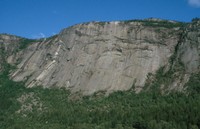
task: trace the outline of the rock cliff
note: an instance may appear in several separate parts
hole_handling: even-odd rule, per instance
[[[99,91],[105,91],[108,93],[119,90],[127,90],[133,87],[136,92],[140,92],[144,87],[149,74],[155,74],[160,68],[165,67],[165,71],[169,71],[171,67],[176,67],[177,62],[183,64],[184,74],[179,70],[178,74],[180,78],[170,84],[169,89],[177,89],[175,87],[179,86],[178,90],[183,89],[184,85],[188,80],[191,73],[199,71],[200,55],[199,47],[200,41],[200,21],[196,20],[189,24],[172,21],[159,20],[153,19],[148,19],[144,20],[140,20],[113,22],[92,22],[75,25],[62,30],[59,34],[46,39],[36,40],[26,40],[20,37],[5,35],[0,36],[1,47],[6,51],[6,60],[9,64],[16,65],[16,69],[11,71],[10,76],[14,81],[25,81],[27,87],[42,86],[46,88],[57,87],[64,87],[72,91],[72,93],[78,92],[84,95],[89,95]],[[173,63],[170,62],[173,56]],[[11,47],[6,47],[10,45],[11,43]]]

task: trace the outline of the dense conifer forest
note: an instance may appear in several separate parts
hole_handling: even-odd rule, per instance
[[[1,72],[0,77],[0,128],[5,129],[34,129],[36,128],[47,129],[104,129],[114,128],[116,129],[133,129],[131,128],[140,129],[196,129],[200,128],[200,88],[200,76],[197,74],[192,76],[187,84],[189,88],[187,93],[181,93],[173,92],[162,96],[159,92],[143,92],[139,94],[135,94],[132,90],[122,92],[122,91],[113,93],[106,97],[102,91],[91,96],[83,97],[79,98],[71,96],[69,92],[64,89],[45,89],[37,87],[30,89],[25,88],[23,82],[18,83],[11,81],[8,77],[8,69],[10,69],[10,65],[4,65],[5,70]]]

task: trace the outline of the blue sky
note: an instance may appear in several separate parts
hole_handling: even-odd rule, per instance
[[[59,33],[61,29],[68,27],[72,25],[84,22],[93,21],[114,21],[119,20],[142,19],[152,17],[160,18],[165,19],[182,21],[187,22],[191,21],[192,18],[196,17],[200,17],[200,0],[0,0],[0,18],[0,33],[7,33],[25,37],[30,38],[36,38],[47,37]]]

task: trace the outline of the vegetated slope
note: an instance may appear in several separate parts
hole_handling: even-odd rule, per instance
[[[30,128],[69,129],[94,129],[92,128],[101,129],[114,128],[119,129],[128,128],[143,129],[158,129],[162,128],[171,129],[195,129],[200,128],[200,105],[199,98],[200,100],[199,90],[195,90],[200,84],[199,76],[192,77],[187,85],[191,88],[189,94],[177,93],[171,93],[167,95],[162,95],[155,91],[141,93],[137,94],[132,90],[122,92],[120,91],[113,93],[106,97],[101,95],[104,93],[97,93],[92,96],[87,97],[74,101],[69,99],[69,92],[64,89],[44,89],[40,87],[36,88],[25,88],[22,83],[15,83],[6,76],[6,71],[0,75],[1,86],[0,89],[0,128],[5,129],[3,128],[13,129]],[[155,74],[159,76],[159,73]],[[196,87],[192,86],[196,85]]]
[[[160,66],[152,73],[147,73],[146,83],[144,85],[144,89],[139,94],[135,94],[135,90],[138,91],[137,79],[133,78],[134,80],[128,91],[124,92],[119,91],[111,94],[107,97],[103,96],[106,91],[98,92],[92,96],[80,98],[77,101],[78,95],[72,97],[66,89],[74,90],[66,87],[60,89],[51,87],[50,89],[45,89],[38,87],[25,89],[24,84],[30,84],[25,81],[30,79],[32,75],[27,76],[27,78],[22,79],[24,82],[17,83],[8,78],[13,75],[11,68],[15,61],[12,59],[21,59],[22,63],[25,52],[32,51],[32,56],[27,57],[31,57],[21,68],[14,77],[26,72],[24,70],[32,70],[27,68],[31,58],[41,49],[46,51],[52,49],[57,51],[59,47],[56,49],[50,46],[53,45],[59,36],[34,43],[21,51],[10,55],[12,56],[1,56],[1,58],[8,61],[2,64],[2,70],[0,76],[0,127],[5,128],[79,128],[121,128],[152,129],[168,128],[181,129],[193,129],[200,128],[200,112],[199,93],[200,89],[199,56],[199,20],[195,19],[189,24],[182,28],[177,28],[177,23],[155,21],[151,19],[147,21],[142,21],[143,26],[157,31],[161,34],[167,32],[172,29],[172,37],[177,37],[176,43],[172,44],[171,52],[166,58],[166,63]],[[161,45],[156,42],[152,42],[153,45],[157,44],[158,48],[156,50],[168,45],[168,44]],[[139,24],[135,21],[127,21],[120,24]],[[38,81],[36,78],[35,84],[42,84],[42,80]],[[102,26],[109,23],[94,23]],[[58,56],[52,59],[59,59],[60,54],[54,54]],[[144,49],[140,50],[140,54],[148,50]],[[34,71],[37,65],[32,67]],[[66,36],[61,36],[62,38],[66,38]],[[71,52],[72,48],[68,47]],[[57,61],[56,65],[61,62]],[[138,49],[130,49],[134,51]],[[48,47],[45,45],[49,43]],[[37,48],[33,47],[35,44]],[[2,51],[1,52],[6,53],[6,51]],[[65,29],[62,33],[65,33]],[[11,64],[10,66],[7,62]],[[71,100],[66,98],[71,98]]]

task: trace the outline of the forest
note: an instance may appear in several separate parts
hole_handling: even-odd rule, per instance
[[[68,91],[64,89],[45,89],[40,87],[30,88],[25,88],[23,82],[14,82],[8,78],[8,73],[9,65],[5,65],[5,69],[0,75],[0,128],[5,129],[33,129],[37,128],[46,129],[97,129],[138,129],[196,129],[200,128],[200,87],[200,75],[198,74],[191,75],[190,81],[187,83],[188,87],[188,93],[173,92],[163,95],[155,90],[155,93],[153,90],[147,91],[137,94],[132,90],[115,92],[106,97],[104,92],[98,92],[91,96],[79,97],[75,97]]]

